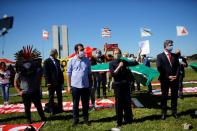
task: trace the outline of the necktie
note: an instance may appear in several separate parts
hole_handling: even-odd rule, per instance
[[[171,65],[172,62],[172,58],[171,53],[168,53],[168,57]]]

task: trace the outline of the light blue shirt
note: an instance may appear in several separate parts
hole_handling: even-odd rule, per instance
[[[82,88],[88,88],[89,86],[89,77],[88,77],[91,72],[91,65],[89,59],[84,57],[85,58],[79,59],[76,54],[76,56],[69,60],[68,64],[67,65],[67,75],[70,76],[71,80],[71,87]]]

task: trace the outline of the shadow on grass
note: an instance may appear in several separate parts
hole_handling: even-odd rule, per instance
[[[140,123],[148,120],[152,121],[157,120],[161,120],[161,115],[149,115],[151,116],[146,116],[141,118],[135,119],[134,117],[133,123]],[[95,123],[100,122],[104,123],[105,122],[110,122],[118,120],[116,118],[116,116],[111,116],[113,117],[107,117],[95,120],[90,120],[91,123]],[[195,109],[191,109],[178,113],[178,117],[183,116],[189,115],[193,118],[197,118],[196,116],[194,116]],[[167,117],[171,117],[173,115],[167,115]]]
[[[54,120],[68,120],[73,118],[73,116],[71,114],[67,115],[69,114],[65,115],[57,115],[49,116],[48,119],[49,121]]]
[[[113,117],[107,117],[95,120],[90,120],[91,123],[103,122],[107,122],[116,121],[116,116],[111,116]]]
[[[197,97],[197,94],[184,94],[183,96],[184,98]]]
[[[144,108],[149,108],[150,109],[151,108],[160,109],[160,105],[157,104],[160,102],[161,98],[160,96],[152,95],[148,93],[144,92],[139,92],[141,93],[137,93],[131,96],[137,98],[142,104],[143,106],[144,104]]]
[[[27,118],[23,115],[19,116],[16,116],[2,119],[0,119],[0,123],[2,124],[6,124],[10,121],[21,119],[25,119]]]

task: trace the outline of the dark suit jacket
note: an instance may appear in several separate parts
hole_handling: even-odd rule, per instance
[[[178,59],[182,59],[182,61],[187,65],[183,66],[181,63],[179,67],[180,71],[180,74],[184,76],[183,77],[185,76],[185,72],[184,68],[188,66],[187,60],[183,57],[181,56],[179,57],[178,58]]]
[[[63,72],[61,70],[60,65],[60,61],[57,59],[55,59],[55,61],[57,65],[58,68],[56,70],[55,64],[54,64],[52,59],[50,58],[49,58],[45,60],[44,63],[44,74],[45,80],[47,84],[52,84],[50,85],[57,87],[55,86],[59,86],[63,84],[64,82]]]
[[[165,53],[164,52],[158,55],[157,56],[157,60],[156,62],[158,71],[160,72],[159,80],[162,82],[163,81],[169,81],[169,78],[168,77],[172,75],[173,76],[177,76],[178,78],[179,74],[179,63],[177,55],[173,53],[171,53],[172,62],[171,63],[173,65],[170,65],[170,63],[167,57]]]

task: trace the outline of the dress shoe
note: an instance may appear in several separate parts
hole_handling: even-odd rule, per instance
[[[161,119],[164,120],[166,119],[166,114],[162,114]]]

